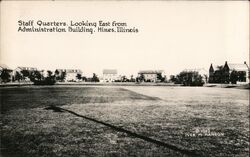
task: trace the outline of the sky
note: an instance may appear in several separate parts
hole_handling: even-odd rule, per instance
[[[57,68],[63,69],[65,68],[82,69],[83,75],[90,76],[94,73],[102,75],[102,69],[117,69],[119,74],[126,75],[136,75],[139,70],[164,70],[167,75],[176,74],[185,69],[194,68],[204,68],[208,70],[211,63],[214,65],[222,65],[227,61],[231,63],[242,63],[246,60],[249,65],[249,2],[226,1],[198,2],[190,1],[167,1],[169,2],[159,1],[155,2],[149,1],[110,1],[106,2],[94,1],[88,1],[84,2],[76,1],[71,2],[67,1],[42,1],[38,2],[30,1],[23,2],[3,1],[1,5],[1,40],[0,63],[5,64],[14,69],[18,66],[23,66],[36,67],[39,69],[49,69],[53,70]],[[17,32],[18,26],[18,20],[65,21],[97,21],[101,20],[106,21],[115,21],[126,22],[129,27],[135,27],[139,29],[139,33],[96,33],[92,34],[86,33],[31,33]]]

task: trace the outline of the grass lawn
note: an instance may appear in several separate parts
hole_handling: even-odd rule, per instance
[[[164,142],[185,150],[192,150],[201,156],[248,156],[249,152],[249,91],[245,90],[231,89],[202,88],[168,87],[91,87],[69,86],[35,87],[8,88],[1,88],[1,148],[2,156],[11,156],[15,157],[20,156],[31,157],[66,156],[130,156],[186,156],[186,155],[168,148],[136,138],[103,125],[74,115],[67,112],[54,112],[50,110],[44,110],[44,106],[55,105],[75,112],[79,114],[105,122],[128,130],[144,136]]]

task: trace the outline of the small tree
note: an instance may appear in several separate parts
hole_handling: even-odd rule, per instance
[[[60,80],[61,76],[60,78],[60,72],[56,69],[54,73],[55,73],[55,76],[56,80]]]
[[[21,70],[22,76],[25,78],[29,78],[30,76],[30,72],[27,70]]]
[[[82,79],[82,75],[78,73],[76,76],[77,79],[80,80]]]
[[[246,72],[244,71],[239,71],[238,74],[238,81],[243,82],[247,81],[246,80]]]
[[[177,79],[175,75],[170,75],[170,82],[172,82],[176,83],[177,81]]]
[[[33,71],[30,75],[30,77],[29,77],[32,82],[37,81],[41,81],[42,79],[42,75],[39,71],[35,70],[37,71]]]
[[[60,80],[63,81],[65,80],[66,76],[66,72],[64,70],[61,74]]]
[[[52,71],[49,70],[47,71],[48,77],[52,77]]]
[[[15,74],[15,75],[14,79],[18,81],[19,82],[21,82],[19,81],[23,79],[23,78],[21,74],[17,71]]]
[[[121,77],[121,82],[128,82],[129,81],[125,75]]]
[[[166,81],[166,76],[164,75],[163,77],[161,73],[157,73],[157,81],[158,79],[161,83],[162,82]]]
[[[135,82],[135,80],[132,74],[130,77],[130,81],[129,79],[130,82]]]
[[[161,73],[157,73],[157,80],[160,80],[158,81],[163,82],[163,78]]]
[[[99,82],[99,79],[95,73],[93,73],[93,76],[91,80],[93,82]]]
[[[238,72],[234,70],[233,70],[230,75],[230,81],[232,84],[236,84],[238,80]]]
[[[87,82],[87,77],[83,76],[82,77],[82,81]]]
[[[137,79],[141,82],[145,81],[145,77],[144,74],[140,74],[139,78]]]
[[[11,71],[7,69],[3,69],[1,73],[0,77],[2,81],[2,82],[7,83],[5,82],[10,82],[11,81],[11,77],[10,73]]]

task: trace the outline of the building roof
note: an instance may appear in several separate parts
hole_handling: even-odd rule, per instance
[[[142,70],[137,73],[139,74],[157,74],[162,73],[165,71],[161,70]]]
[[[15,69],[28,70],[34,71],[38,69],[34,67],[20,67],[20,66]]]
[[[216,66],[213,66],[214,71],[219,70],[220,65],[219,67],[219,65],[214,65]],[[223,66],[222,65],[222,67],[223,67]]]
[[[228,63],[228,66],[230,70],[242,71],[246,71],[250,69],[249,68],[247,64],[236,64]]]
[[[55,69],[60,72],[73,73],[81,73],[83,72],[79,69]]]
[[[103,72],[103,74],[117,74],[117,70],[115,69],[104,69]]]
[[[0,64],[0,68],[3,69],[10,69],[7,65],[3,64]]]

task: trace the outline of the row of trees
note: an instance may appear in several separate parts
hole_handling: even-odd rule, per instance
[[[181,84],[185,86],[203,86],[204,82],[205,83],[202,76],[197,72],[193,71],[189,72],[184,71],[175,76],[173,75],[170,76],[170,81],[175,83],[176,84]]]
[[[66,72],[59,72],[57,69],[53,75],[53,72],[51,71],[46,71],[47,75],[46,73],[44,77],[44,73],[41,72],[36,70],[35,71],[21,70],[20,72],[16,71],[13,77],[11,74],[12,71],[7,69],[3,69],[0,74],[0,81],[6,83],[12,81],[16,81],[20,82],[29,81],[34,82],[32,83],[42,85],[49,84],[47,85],[54,84],[58,81],[60,82],[64,82],[66,78]],[[76,79],[88,82],[99,82],[99,78],[98,77],[94,72],[93,77],[89,78],[86,77],[79,74],[76,75]]]
[[[146,79],[144,75],[142,73],[140,76],[136,77],[135,81],[138,82],[152,82],[152,80]],[[167,80],[166,76],[162,76],[162,74],[161,73],[157,73],[156,80],[154,81],[159,82],[166,82]]]
[[[65,81],[66,77],[66,72],[60,72],[56,70],[53,75],[53,71],[47,71],[47,73],[46,77],[39,71],[33,71],[23,70],[19,72],[15,72],[15,76],[11,78],[11,70],[5,69],[4,68],[1,72],[0,76],[1,82],[3,82],[18,81],[18,82],[23,81],[29,80],[33,82],[35,83],[33,84],[53,84],[57,81],[61,82]],[[236,84],[238,80],[242,82],[246,81],[246,73],[242,71],[233,71],[229,74],[223,70],[223,67],[219,67],[219,70],[216,71],[213,76],[210,76],[208,81],[211,83],[231,83]],[[185,86],[201,86],[205,83],[204,80],[204,76],[202,76],[197,72],[193,71],[189,72],[184,71],[175,76],[170,76],[170,81],[175,83],[176,84],[182,84]],[[144,75],[143,74],[135,78],[131,74],[130,78],[125,77],[127,76],[122,76],[121,79],[114,81],[117,82],[149,82],[149,80],[146,80]],[[81,81],[90,82],[98,82],[100,81],[98,77],[94,72],[92,77],[88,78],[79,74],[76,75],[76,79]],[[165,75],[164,78],[161,74],[157,74],[157,78],[158,82],[165,82],[167,81]]]
[[[12,81],[19,81],[17,82],[28,80],[32,81],[35,84],[53,84],[57,81],[62,82],[64,82],[66,77],[66,72],[60,72],[56,70],[54,74],[50,71],[47,71],[47,76],[45,77],[42,75],[40,71],[33,71],[31,72],[27,70],[23,70],[20,72],[16,72],[14,77]],[[200,85],[201,83],[202,78],[197,74],[181,72],[179,75],[171,77],[170,81],[171,81],[177,84],[192,85]],[[127,76],[122,76],[120,80],[116,80],[115,82],[151,82],[148,80],[146,80],[144,75],[143,74],[135,78],[131,74],[130,78],[125,77]],[[76,75],[76,79],[81,81],[90,82],[99,82],[100,80],[97,75],[94,72],[92,77],[88,78],[79,74]],[[1,74],[1,79],[3,82],[7,82],[11,81],[11,76],[10,73],[11,71],[4,69]],[[160,82],[166,82],[167,80],[165,75],[164,78],[161,74],[157,74],[157,81]]]

